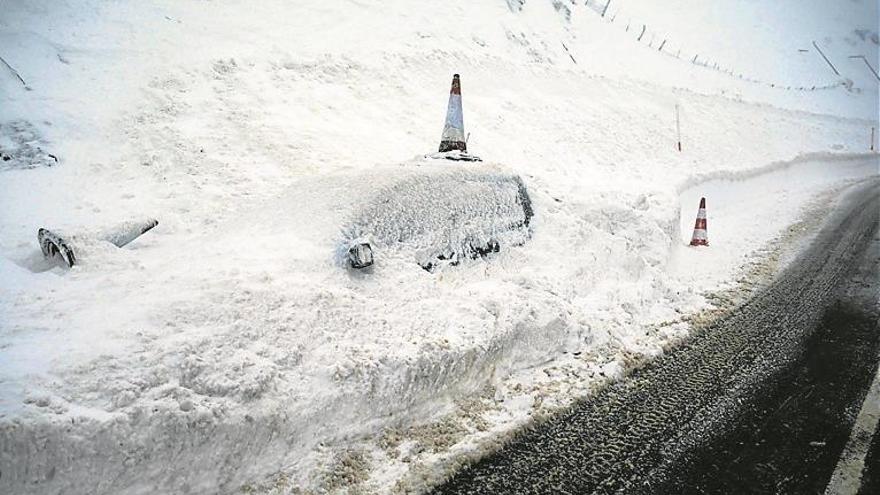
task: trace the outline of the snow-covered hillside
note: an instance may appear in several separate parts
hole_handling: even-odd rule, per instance
[[[378,491],[430,483],[437,470],[522,424],[554,390],[569,398],[620,374],[634,355],[653,354],[688,331],[688,318],[712,306],[704,293],[731,285],[773,238],[798,239],[790,230],[809,206],[821,212],[839,189],[878,172],[877,155],[867,154],[871,127],[877,127],[877,81],[847,53],[863,54],[877,67],[877,2],[734,2],[722,9],[694,0],[666,3],[627,1],[574,3],[548,0],[352,1],[198,1],[0,0],[0,153],[0,226],[0,493],[288,491],[300,487],[331,491],[355,485]],[[329,238],[344,227],[332,205],[356,204],[397,174],[411,174],[439,144],[451,74],[460,72],[469,149],[485,158],[488,167],[520,174],[535,204],[532,238],[522,246],[431,274],[405,259],[394,259],[368,276],[354,276],[338,264]],[[43,261],[36,239],[37,228],[91,229],[142,216],[159,219],[159,226],[124,249],[97,249],[70,271]],[[710,248],[700,251],[683,247],[699,196],[708,196]],[[811,49],[813,39],[840,67],[836,77]],[[683,152],[676,150],[675,105],[680,109]],[[692,63],[695,55],[726,71]]]

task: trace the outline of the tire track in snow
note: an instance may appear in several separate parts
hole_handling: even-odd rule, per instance
[[[875,180],[869,188],[862,188],[841,208],[797,262],[791,264],[771,286],[723,320],[702,331],[680,347],[623,381],[616,383],[588,402],[581,403],[548,423],[521,434],[500,451],[459,472],[448,483],[438,488],[436,493],[614,493],[648,493],[665,479],[666,472],[690,449],[714,438],[735,416],[744,399],[756,391],[762,380],[788,364],[822,315],[830,295],[840,283],[851,260],[865,247],[876,225],[880,203]]]

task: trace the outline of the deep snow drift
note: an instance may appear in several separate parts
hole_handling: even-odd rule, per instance
[[[852,66],[841,78],[785,54],[816,39],[836,58],[849,47],[876,60],[876,4],[866,0],[837,7],[829,23],[778,24],[774,30],[729,11],[718,17],[696,0],[664,10],[647,2],[613,2],[603,19],[595,8],[549,1],[353,2],[107,2],[85,1],[5,2],[0,20],[0,54],[28,85],[0,64],[0,149],[11,158],[0,165],[0,492],[234,492],[244,487],[283,492],[298,487],[333,490],[354,484],[381,492],[473,448],[527,419],[550,387],[572,396],[621,371],[634,353],[651,355],[688,330],[688,316],[712,306],[705,293],[732,284],[755,252],[799,221],[806,204],[821,210],[840,188],[877,172],[877,156],[865,154],[876,118],[876,83]],[[341,268],[334,248],[353,204],[428,163],[440,140],[450,74],[460,72],[470,149],[496,169],[522,176],[535,207],[528,243],[430,274],[407,257],[393,257],[365,276]],[[145,215],[159,219],[159,226],[123,249],[100,245],[70,271],[43,261],[36,239],[38,227],[92,230]],[[700,195],[709,202],[709,249],[695,251],[684,246]],[[682,45],[673,52],[621,23],[628,14],[646,24],[661,25]],[[694,43],[726,66],[749,72],[750,81],[689,62]],[[534,375],[566,374],[575,360],[596,382],[571,378],[533,391]],[[675,150],[674,105],[681,107],[683,152]],[[745,46],[729,49],[730,36],[708,36],[722,25]],[[797,11],[802,2],[774,2],[772,12]],[[464,410],[467,421],[443,419]]]

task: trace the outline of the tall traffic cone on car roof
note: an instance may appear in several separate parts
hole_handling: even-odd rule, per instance
[[[701,198],[698,212],[691,242],[690,243],[691,246],[708,246],[706,209],[706,202],[705,198]]]
[[[462,152],[466,152],[466,141],[464,131],[460,79],[459,74],[454,74],[452,82],[448,104],[447,114],[439,149],[440,153],[457,150]]]

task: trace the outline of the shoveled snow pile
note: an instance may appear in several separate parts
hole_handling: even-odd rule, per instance
[[[789,53],[815,39],[837,60],[849,49],[876,61],[876,2],[864,0],[831,6],[793,0],[767,3],[767,12],[806,12],[826,22],[781,23],[770,31],[734,10],[717,17],[702,1],[683,1],[668,9],[649,2],[613,2],[603,18],[595,7],[553,1],[331,2],[320,0],[254,2],[41,0],[4,3],[0,26],[0,105],[0,182],[0,493],[194,493],[347,489],[387,491],[403,478],[423,476],[449,455],[468,454],[540,409],[534,376],[568,372],[575,359],[598,381],[621,374],[634,355],[652,355],[688,331],[687,317],[712,306],[704,293],[732,284],[763,244],[787,234],[808,204],[825,208],[838,190],[878,173],[877,155],[867,154],[871,126],[876,126],[877,83],[844,63],[840,78]],[[387,249],[369,274],[339,264],[339,247],[368,233],[391,240],[386,221],[418,210],[428,215],[434,202],[417,200],[439,178],[499,174],[505,181],[490,202],[449,186],[445,197],[468,213],[518,201],[507,179],[521,177],[534,207],[527,242],[512,238],[501,252],[428,273],[419,266],[419,248],[439,242],[418,236],[415,245]],[[122,249],[102,243],[70,270],[44,261],[36,237],[39,227],[89,233],[130,218],[158,218],[159,226]],[[487,162],[456,164],[420,158],[437,150],[452,73],[460,73],[470,150]],[[683,53],[695,45],[727,66],[750,70],[757,80],[830,88],[804,92],[756,83],[690,63]],[[682,41],[679,57],[621,24],[628,13]],[[707,196],[710,247],[700,251],[684,247],[700,196]],[[557,387],[561,392],[589,393],[576,375]],[[675,105],[680,109],[683,152],[676,150]],[[400,183],[411,198],[396,206]],[[705,276],[688,269],[703,262]]]

